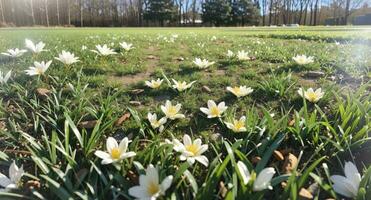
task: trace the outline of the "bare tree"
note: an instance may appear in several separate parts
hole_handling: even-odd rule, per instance
[[[56,4],[57,16],[57,24],[60,25],[60,15],[59,4],[59,0],[56,0]]]
[[[80,0],[80,26],[83,27],[83,13],[84,9],[83,11],[84,6],[83,8],[84,4],[84,0]]]
[[[33,0],[30,0],[30,6],[31,14],[33,25],[35,25],[36,24],[34,11]]]
[[[70,8],[71,10],[70,5],[70,0],[67,0],[67,10],[68,14],[67,12],[68,18],[68,25],[71,25],[71,12]]]
[[[366,1],[364,0],[346,0],[345,7],[344,23],[344,25],[348,23],[348,20],[349,16],[355,11],[351,11],[358,7],[363,3]]]
[[[44,0],[44,5],[45,13],[46,21],[48,28],[50,26],[49,21],[48,6],[48,0]]]
[[[0,8],[1,12],[2,22],[6,23],[4,22],[6,22],[5,19],[4,11],[3,6],[2,0],[0,0]]]

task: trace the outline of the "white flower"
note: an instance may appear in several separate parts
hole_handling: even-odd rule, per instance
[[[112,137],[109,137],[106,142],[107,153],[103,151],[97,150],[95,153],[96,156],[104,160],[100,163],[104,165],[107,164],[115,163],[127,158],[135,156],[137,154],[134,152],[127,152],[129,141],[127,137],[123,138],[119,145],[116,140]]]
[[[269,168],[264,168],[258,175],[253,185],[253,191],[261,191],[267,189],[273,190],[271,189],[273,189],[270,182],[273,177],[275,173],[275,169],[271,167],[267,167]],[[239,172],[245,185],[250,181],[251,177],[250,173],[247,168],[245,164],[241,161],[238,161],[237,166]]]
[[[53,61],[50,61],[46,63],[43,60],[40,64],[40,62],[34,62],[34,67],[30,66],[28,70],[25,70],[26,74],[31,75],[29,76],[39,75],[43,75],[49,67],[52,62]]]
[[[163,81],[163,79],[158,78],[157,80],[145,81],[145,85],[153,89],[156,89],[160,87]]]
[[[17,188],[17,185],[19,182],[24,173],[23,166],[20,167],[22,168],[18,168],[18,167],[15,163],[15,161],[13,161],[9,168],[9,179],[8,177],[1,173],[0,174],[0,185],[6,189],[12,189]]]
[[[164,128],[164,124],[167,122],[167,118],[165,117],[160,118],[162,119],[157,120],[157,115],[155,112],[154,114],[148,113],[147,117],[153,129],[155,129],[159,128],[159,131],[162,132]]]
[[[235,87],[227,87],[227,90],[234,94],[237,97],[243,97],[253,92],[253,89],[249,88],[251,87],[241,86],[237,87],[237,86]]]
[[[81,50],[83,51],[87,50],[87,46],[83,45],[82,44]]]
[[[324,92],[321,91],[321,88],[319,88],[314,91],[313,88],[308,88],[306,91],[302,88],[301,88],[297,91],[298,93],[301,97],[305,97],[309,102],[315,103],[319,101],[319,99],[320,99],[324,96]]]
[[[131,43],[121,42],[123,43],[119,43],[121,47],[122,48],[126,51],[131,51],[129,50],[133,49],[133,47]]]
[[[208,100],[207,104],[208,106],[208,108],[202,107],[200,109],[201,111],[207,115],[208,115],[208,119],[209,118],[221,117],[222,113],[229,107],[225,106],[225,102],[220,102],[217,106],[216,103],[212,100]]]
[[[14,58],[16,58],[22,56],[26,51],[27,53],[27,50],[15,48],[16,49],[8,49],[7,52],[3,53],[0,54],[7,56]]]
[[[314,61],[314,58],[310,56],[308,57],[305,55],[298,55],[292,58],[298,65],[305,65],[311,63],[315,62]]]
[[[202,145],[202,143],[201,139],[197,139],[192,142],[192,141],[189,135],[185,134],[183,137],[183,143],[182,143],[177,139],[173,139],[174,150],[181,153],[180,160],[184,161],[185,159],[191,165],[193,165],[195,161],[197,161],[207,167],[209,163],[209,162],[206,156],[202,155],[208,148],[207,144]]]
[[[226,55],[227,55],[228,58],[234,57],[234,53],[230,50],[228,50]]]
[[[174,38],[178,38],[180,36],[177,34],[172,34],[171,37]]]
[[[106,56],[110,55],[117,54],[114,50],[109,48],[105,43],[103,46],[99,45],[96,45],[96,49],[98,50],[90,50],[93,52],[97,54],[102,56]]]
[[[210,62],[206,59],[194,58],[196,59],[192,62],[201,69],[207,68],[215,63],[216,62]]]
[[[248,52],[245,52],[243,49],[242,51],[238,51],[237,54],[237,55],[238,60],[245,61],[243,60],[248,60],[252,59],[248,56]]]
[[[193,81],[188,84],[185,81],[181,82],[177,82],[176,80],[172,79],[172,80],[174,83],[173,88],[176,89],[180,92],[185,90],[191,87],[196,81]]]
[[[178,104],[174,106],[172,104],[168,99],[165,104],[165,106],[161,105],[161,109],[167,118],[171,119],[172,120],[179,118],[184,118],[186,117],[182,114],[179,114],[179,112],[181,108],[181,104]]]
[[[203,48],[205,44],[203,43],[197,43],[198,46],[202,48]]]
[[[165,195],[166,190],[170,187],[173,179],[173,176],[167,176],[160,184],[158,170],[151,164],[147,167],[145,175],[140,175],[139,180],[139,185],[137,186],[132,187],[128,190],[129,194],[137,199],[144,200],[154,200],[162,195]]]
[[[0,84],[6,84],[9,79],[11,76],[11,71],[8,71],[4,76],[3,73],[4,72],[0,71]]]
[[[72,53],[64,51],[63,50],[61,54],[59,54],[59,57],[55,57],[55,59],[60,61],[66,65],[70,65],[74,63],[79,62],[79,57],[74,57],[76,56]]]
[[[246,117],[244,116],[242,116],[239,120],[233,119],[233,123],[225,122],[226,126],[234,132],[243,132],[247,131],[247,130],[245,126]]]
[[[36,54],[41,52],[44,51],[45,43],[41,42],[39,42],[39,43],[35,45],[31,40],[27,39],[25,41],[26,44],[26,48],[30,49],[33,53],[37,53]]]
[[[333,189],[338,193],[344,196],[349,198],[353,198],[357,197],[358,192],[360,183],[362,178],[355,165],[351,162],[346,162],[344,168],[344,172],[345,176],[335,175],[331,176],[330,179],[334,184],[333,185]]]

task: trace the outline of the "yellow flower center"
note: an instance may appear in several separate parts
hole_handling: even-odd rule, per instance
[[[240,121],[236,121],[234,125],[236,130],[239,130],[244,127],[244,121],[238,120]]]
[[[218,107],[215,106],[210,109],[210,114],[213,116],[219,116],[220,115],[220,111],[219,111]]]
[[[182,83],[178,85],[178,89],[181,90],[185,89],[186,85],[186,83]]]
[[[307,94],[308,100],[311,102],[315,102],[317,99],[317,94],[313,92],[314,93],[311,92]]]
[[[186,148],[187,151],[190,152],[194,155],[196,155],[198,151],[198,146],[194,144],[190,144],[192,145],[187,145]]]
[[[150,194],[152,196],[158,193],[160,189],[158,184],[154,183],[155,182],[150,182],[148,185],[147,190],[148,194]]]
[[[160,87],[161,84],[158,82],[153,82],[152,86],[153,88],[157,88]]]
[[[41,74],[39,75],[43,74],[43,70],[40,68],[36,68],[36,70],[37,74]]]
[[[113,159],[117,159],[121,157],[120,156],[121,152],[120,152],[119,148],[115,147],[117,148],[113,148],[111,151],[111,156]]]
[[[170,106],[168,109],[168,114],[169,116],[173,116],[177,114],[177,111],[175,106]]]
[[[239,87],[235,87],[231,90],[233,90],[235,94],[240,94],[241,91]]]
[[[304,58],[299,58],[298,61],[298,63],[302,64],[306,63],[306,59]]]

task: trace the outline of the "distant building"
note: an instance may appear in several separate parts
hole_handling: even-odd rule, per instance
[[[354,17],[353,21],[352,22],[353,25],[371,25],[371,13],[370,13],[368,14],[367,14],[359,16]]]
[[[325,19],[325,25],[339,25],[344,24],[343,21],[344,23],[344,18],[342,17],[339,17],[335,18],[329,18]]]

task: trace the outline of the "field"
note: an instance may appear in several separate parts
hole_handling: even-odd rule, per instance
[[[0,96],[0,173],[1,196],[13,199],[135,199],[142,195],[142,199],[296,199],[371,199],[370,99],[371,27],[251,28],[177,28],[45,29],[0,29],[0,53],[14,48],[25,49],[25,39],[45,43],[44,51],[37,53],[27,52],[16,58],[0,55]],[[31,77],[24,71],[38,61],[53,60],[46,72]],[[69,65],[54,59],[63,51],[73,52],[79,61]],[[14,165],[9,168],[13,161],[24,170],[13,181],[15,187],[7,187],[3,178],[14,175]],[[112,55],[104,55],[91,51],[104,44],[113,50]],[[252,89],[239,97],[230,92],[236,86],[246,86]],[[195,82],[181,92],[173,87],[175,81]],[[215,63],[206,68],[197,67],[194,62],[197,57]],[[226,111],[220,103],[219,110],[208,109],[208,100],[225,103]],[[301,63],[293,60],[298,54],[313,58],[313,62]],[[147,87],[145,81],[164,79],[158,88]],[[309,88],[321,88],[323,95],[298,92]],[[126,50],[119,44],[124,41],[133,45],[132,49]],[[149,122],[148,113],[157,113],[157,118]],[[165,104],[169,100],[173,105],[181,104],[180,110]],[[11,76],[6,82],[3,77],[11,69]],[[346,178],[341,179],[332,175],[344,175],[344,166]],[[228,49],[234,53],[228,56]]]

